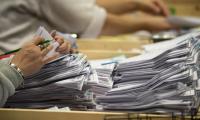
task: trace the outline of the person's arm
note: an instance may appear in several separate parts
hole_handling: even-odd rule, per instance
[[[134,32],[140,30],[157,31],[162,30],[166,30],[174,28],[176,26],[174,26],[169,23],[168,22],[165,17],[159,16],[152,16],[143,14],[137,15],[128,14],[124,15],[120,15],[108,14],[107,17],[106,21],[102,30],[102,33],[100,34],[107,35],[115,35],[125,33],[129,33]]]
[[[48,25],[57,30],[61,32],[68,33],[75,33],[80,35],[80,37],[88,37],[92,38],[97,37],[100,33],[104,23],[106,16],[106,11],[102,8],[96,5],[95,0],[41,0],[36,0],[32,2],[35,2],[39,5],[38,14]]]
[[[135,31],[143,29],[142,26],[143,22],[144,24],[143,20],[141,20],[133,19],[133,17],[126,15],[119,15],[109,14],[108,13],[107,18],[101,33],[103,35],[115,35],[124,33],[135,32]]]
[[[15,90],[23,81],[23,77],[18,73],[16,69],[13,68],[9,65],[10,59],[5,59],[7,60],[1,60],[0,63],[0,67],[1,65],[0,70],[0,107],[2,107],[5,103],[8,97],[14,94]]]
[[[135,3],[134,4],[134,0],[96,0],[97,5],[98,5],[106,9],[109,13],[116,14],[122,14],[130,12],[137,10],[137,7]]]
[[[115,14],[120,14],[129,13],[134,11],[139,10],[150,13],[158,15],[162,15],[167,16],[169,15],[169,11],[166,4],[161,0],[96,0],[96,2],[99,6],[103,7],[109,12]]]
[[[117,15],[110,13],[106,13],[106,11],[102,8],[101,8],[96,5],[94,0],[83,1],[81,0],[67,0],[69,1],[63,0],[38,0],[38,5],[40,1],[41,2],[40,7],[40,13],[39,11],[40,16],[45,18],[49,23],[51,25],[60,31],[65,32],[71,32],[80,33],[82,38],[83,37],[88,37],[86,38],[96,37],[101,34],[112,35],[114,35],[124,33],[134,32],[138,30],[145,30],[152,29],[147,27],[148,26],[155,27],[156,30],[159,26],[162,26],[158,29],[169,29],[168,23],[162,19],[158,20],[156,18],[156,21],[167,25],[160,25],[156,24],[156,26],[152,25],[148,25],[150,20],[152,20],[153,24],[155,23],[154,19],[151,19],[146,21],[146,19],[150,19],[149,18],[139,17],[135,17],[127,15]]]
[[[0,107],[3,107],[9,96],[13,95],[15,93],[15,89],[23,82],[23,78],[22,75],[25,77],[35,73],[38,72],[43,65],[54,57],[43,60],[44,55],[46,55],[51,48],[51,46],[48,46],[47,49],[43,50],[40,50],[40,49],[37,45],[44,39],[40,37],[35,37],[33,41],[33,42],[28,43],[18,52],[11,58],[7,58],[2,60],[0,60],[0,101]],[[16,68],[10,65],[13,64],[17,67],[18,68]],[[20,69],[20,71],[16,70],[19,69]]]

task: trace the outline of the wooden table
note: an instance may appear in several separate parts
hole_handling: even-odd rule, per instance
[[[172,115],[171,114],[165,115],[147,114],[136,113],[118,112],[103,112],[85,111],[56,111],[42,110],[24,109],[0,109],[0,120],[172,120]],[[182,120],[181,116],[176,116],[176,118],[173,118],[173,120]],[[187,116],[183,119],[186,120],[191,120],[190,116]],[[122,119],[122,118],[126,118],[127,119]],[[200,120],[200,117],[196,117],[199,118]],[[130,119],[127,118],[129,117]]]
[[[113,36],[115,37],[110,36],[106,36],[96,39],[81,39],[77,42],[79,49],[80,52],[85,54],[87,55],[89,59],[101,59],[114,57],[120,55],[125,55],[126,57],[130,57],[135,56],[141,54],[142,50],[142,46],[147,44],[152,43],[151,40],[145,39],[140,39],[136,37],[128,35],[123,35],[119,36]]]

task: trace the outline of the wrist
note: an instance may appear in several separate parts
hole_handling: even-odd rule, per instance
[[[150,18],[145,18],[145,17],[142,19],[140,19],[140,22],[141,28],[139,29],[144,30],[149,30],[151,27],[150,28],[152,20],[151,22],[149,19]]]
[[[138,16],[130,15],[124,15],[122,16],[120,21],[125,21],[122,23],[127,23],[125,25],[127,29],[127,32],[134,32],[140,30],[144,30],[144,29],[148,23],[147,24],[147,20],[143,19]]]
[[[22,70],[13,63],[11,62],[9,65],[13,68],[24,78],[24,74],[23,74]]]

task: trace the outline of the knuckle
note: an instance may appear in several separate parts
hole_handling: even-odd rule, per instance
[[[38,50],[40,49],[38,49],[34,47],[26,50],[26,54],[29,56],[36,57],[41,56],[41,52]]]

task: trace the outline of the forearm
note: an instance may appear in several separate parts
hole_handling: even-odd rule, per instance
[[[97,5],[98,5],[104,8],[110,13],[117,14],[121,14],[131,12],[137,9],[136,6],[137,8],[137,6],[134,1],[135,0],[96,0]]]
[[[7,63],[10,61],[6,60],[4,61],[0,61],[0,67],[1,65],[0,72],[0,107],[2,107],[5,103],[8,97],[14,94],[15,90],[15,88],[17,88],[23,81],[23,79],[21,75],[13,68]]]
[[[115,35],[120,34],[133,32],[144,29],[145,23],[146,22],[142,19],[133,17],[134,16],[128,15],[117,15],[109,14],[108,13],[107,18],[101,33],[103,35]]]

